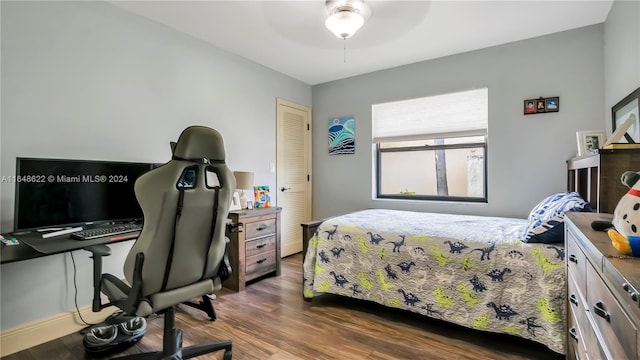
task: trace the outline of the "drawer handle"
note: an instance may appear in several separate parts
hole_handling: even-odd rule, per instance
[[[638,301],[638,293],[633,290],[628,283],[623,283],[622,287],[628,294],[633,301],[636,302]]]
[[[243,228],[244,224],[240,222],[238,223],[232,223],[227,225],[231,233],[238,233],[243,232]]]
[[[576,256],[574,255],[570,255],[569,257],[569,261],[574,262],[576,264],[578,264],[578,261]]]
[[[578,342],[578,338],[576,329],[575,327],[571,327],[569,330],[569,333],[572,338],[577,342]]]
[[[599,316],[603,318],[608,322],[610,322],[610,316],[608,312],[604,309],[604,304],[603,306],[602,302],[598,302],[594,304],[594,312]]]
[[[575,294],[571,294],[569,297],[570,302],[574,304],[576,306],[578,306],[578,302]]]
[[[258,264],[260,264],[268,260],[265,258],[262,259],[255,262]]]
[[[263,230],[267,228],[267,226],[263,224],[262,224],[255,229],[258,231],[259,231]]]
[[[261,245],[257,245],[256,248],[258,249],[262,248],[266,246],[266,244],[259,244]]]

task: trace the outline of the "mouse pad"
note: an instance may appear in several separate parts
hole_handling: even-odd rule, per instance
[[[41,238],[39,234],[34,236],[29,236],[17,237],[19,241],[24,243],[41,253],[48,254],[52,254],[74,250],[78,250],[92,245],[105,244],[110,243],[109,238],[114,236],[98,238],[89,240],[78,240],[70,238],[69,235],[64,235],[59,237],[45,238]]]

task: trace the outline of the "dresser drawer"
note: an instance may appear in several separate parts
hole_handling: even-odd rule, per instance
[[[245,250],[247,258],[260,254],[276,250],[276,235],[260,238],[246,242]]]
[[[567,340],[568,346],[567,359],[587,360],[590,358],[586,355],[586,351],[584,345],[585,340],[583,338],[580,330],[576,323],[576,318],[571,310],[568,319],[567,327],[569,336]]]
[[[566,235],[567,236],[566,243],[566,252],[568,268],[574,274],[576,283],[579,289],[585,289],[586,285],[585,278],[586,280],[586,275],[585,271],[587,263],[586,258],[584,254],[578,245],[577,240],[571,232],[567,232]]]
[[[568,288],[569,308],[570,312],[574,315],[575,326],[579,328],[585,349],[589,350],[589,346],[597,343],[597,339],[591,328],[591,323],[587,314],[588,311],[585,298],[586,294],[581,293],[576,284],[573,274],[569,270],[569,275],[567,281]]]
[[[605,347],[612,359],[636,359],[636,327],[623,310],[621,306],[596,272],[592,266],[587,266],[587,301],[596,329],[601,335]]]
[[[245,236],[246,240],[249,240],[273,234],[275,234],[276,230],[276,219],[268,219],[263,221],[253,222],[245,224],[245,232],[246,232]]]
[[[638,319],[640,319],[640,310],[639,306],[640,298],[640,289],[635,286],[618,272],[609,260],[616,260],[614,259],[606,259],[603,262],[603,271],[602,276],[609,285],[611,290],[616,298],[625,309],[627,313],[635,323],[638,323]],[[640,272],[640,266],[635,265],[629,269],[634,273]]]
[[[246,280],[248,281],[271,272],[276,271],[276,251],[270,251],[253,256],[246,259]]]

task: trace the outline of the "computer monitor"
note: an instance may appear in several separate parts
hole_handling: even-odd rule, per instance
[[[32,158],[17,158],[16,167],[14,230],[36,229],[115,221],[132,221],[142,219],[142,212],[134,193],[134,184],[137,179],[152,168],[154,164],[146,163]]]

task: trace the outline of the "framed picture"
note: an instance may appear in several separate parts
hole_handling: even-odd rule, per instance
[[[537,112],[536,109],[536,101],[534,100],[524,100],[524,114],[532,114]]]
[[[352,115],[348,117],[338,117],[329,119],[329,128],[328,137],[329,155],[355,154],[355,119]]]
[[[235,191],[233,195],[229,210],[240,210],[241,208],[239,195],[237,191]]]
[[[546,98],[545,101],[545,111],[548,112],[555,112],[559,111],[559,98],[557,97],[553,97],[551,98]]]
[[[587,155],[591,153],[596,153],[599,148],[604,144],[605,138],[605,132],[601,130],[595,130],[593,131],[578,131],[576,134],[577,138],[578,150],[578,156],[582,156]]]
[[[551,97],[545,98],[541,97],[536,99],[528,99],[524,100],[524,115],[535,114],[539,114],[551,112],[559,112],[559,97],[557,96],[555,97]]]
[[[271,201],[269,193],[269,186],[254,186],[254,202],[255,208],[267,208],[271,207]]]
[[[640,87],[612,107],[612,128],[614,132],[620,127],[624,125],[629,127],[624,134],[625,142],[632,143],[636,143],[640,142],[640,116],[639,112],[640,94]],[[628,120],[631,124],[627,123]]]
[[[605,144],[605,146],[610,144],[619,143],[620,140],[627,134],[627,130],[634,124],[633,118],[628,118],[625,122],[620,125],[614,130],[612,134],[607,140]]]

